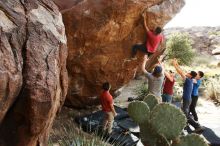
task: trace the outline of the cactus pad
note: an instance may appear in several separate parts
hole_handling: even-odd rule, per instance
[[[169,142],[164,136],[157,134],[155,130],[153,129],[152,128],[151,124],[149,123],[143,123],[145,124],[141,124],[140,127],[140,135],[142,143],[146,145],[153,146],[170,146],[170,143]]]
[[[145,124],[141,124],[140,127],[140,136],[141,140],[144,145],[154,146],[158,146],[156,144],[157,140],[157,136],[155,135],[157,135],[153,129],[152,128],[150,124],[151,123],[143,123]]]
[[[170,142],[166,139],[167,138],[162,135],[158,135],[157,141],[156,144],[158,146],[170,146],[171,145]]]
[[[151,111],[159,102],[155,95],[151,94],[148,94],[144,99],[143,102],[144,100],[145,104],[146,102],[149,107]]]
[[[181,110],[170,104],[166,103],[162,103],[155,106],[151,113],[150,122],[153,127],[156,131],[158,133],[161,135],[165,136],[168,140],[171,140],[177,137],[181,132],[185,126],[186,124],[186,120],[185,116]]]
[[[208,146],[208,145],[203,138],[196,134],[189,134],[189,135],[182,137],[181,137],[179,142],[174,144],[171,145],[173,146]]]
[[[141,101],[134,101],[136,102],[131,102],[128,106],[128,113],[131,118],[137,123],[139,124],[144,123],[148,121],[150,116],[150,111],[148,106],[145,102]]]

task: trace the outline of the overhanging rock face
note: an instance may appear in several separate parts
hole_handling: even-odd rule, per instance
[[[144,42],[145,36],[145,32],[143,26],[143,21],[141,15],[144,10],[147,14],[147,19],[149,27],[153,29],[158,26],[162,27],[176,15],[184,5],[184,0],[155,0],[151,1],[147,0],[81,0],[68,0],[64,1],[60,0],[54,0],[61,9],[67,36],[68,54],[67,66],[69,77],[69,88],[67,98],[67,104],[77,107],[81,107],[93,103],[89,97],[93,97],[99,95],[102,83],[106,81],[110,82],[112,86],[112,92],[125,84],[134,77],[137,65],[141,64],[142,58],[139,56],[137,60],[130,60],[131,50],[132,45],[137,43]]]
[[[64,102],[67,91],[68,81],[66,66],[67,50],[65,31],[61,14],[55,4],[49,0],[30,0],[26,1],[20,0],[1,0],[0,3],[0,82],[0,146],[46,146],[49,132],[56,114]]]

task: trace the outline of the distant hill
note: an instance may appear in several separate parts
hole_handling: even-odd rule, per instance
[[[212,54],[212,52],[219,50],[220,47],[220,26],[218,27],[196,27],[186,28],[178,27],[165,29],[164,33],[167,38],[173,33],[179,32],[184,33],[188,33],[190,37],[193,41],[193,45],[192,43],[193,48],[197,50],[198,53],[203,54]]]

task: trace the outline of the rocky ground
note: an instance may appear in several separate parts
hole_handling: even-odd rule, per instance
[[[136,98],[138,96],[135,92],[134,90],[144,82],[145,80],[146,79],[142,78],[139,80],[132,80],[125,86],[121,89],[121,94],[117,97],[116,97],[114,101],[117,106],[125,108],[123,107],[127,107],[127,105],[131,102],[128,102],[128,97]]]
[[[197,108],[199,120],[200,124],[206,128],[204,132],[203,131],[203,136],[209,141],[217,145],[220,145],[220,107],[215,106],[213,102],[212,101],[208,101],[202,98],[200,98],[199,101],[200,105]]]

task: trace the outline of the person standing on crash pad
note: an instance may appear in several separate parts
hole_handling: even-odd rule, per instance
[[[181,77],[184,83],[183,82],[183,86],[182,105],[182,110],[185,115],[187,119],[187,126],[185,128],[188,132],[190,129],[189,124],[195,128],[196,129],[192,132],[198,133],[202,133],[204,131],[204,127],[203,127],[197,122],[189,115],[190,105],[192,100],[191,97],[193,89],[193,81],[197,75],[198,74],[194,71],[188,72],[190,73],[185,73],[180,67],[178,63],[176,58],[174,58],[173,61],[173,65],[175,68],[177,72]]]
[[[198,121],[198,118],[197,113],[195,109],[197,104],[199,92],[198,89],[199,91],[199,86],[201,85],[202,79],[204,75],[205,74],[201,71],[198,71],[197,76],[196,76],[194,81],[193,79],[193,85],[192,96],[191,94],[192,101],[190,105],[189,112],[192,113],[193,117],[195,121]]]
[[[112,127],[114,120],[114,118],[117,114],[114,107],[113,102],[113,98],[109,91],[111,87],[110,83],[109,82],[105,82],[102,86],[103,91],[100,97],[101,107],[102,105],[102,111],[105,113],[103,123],[103,131],[106,131],[106,129],[109,135],[112,131]]]
[[[155,66],[152,73],[149,72],[145,69],[146,63],[148,59],[145,55],[144,58],[142,65],[142,70],[144,74],[148,80],[148,92],[151,94],[155,95],[160,103],[162,101],[161,98],[161,91],[164,79],[164,69],[163,65],[159,62],[158,63],[160,64]]]

